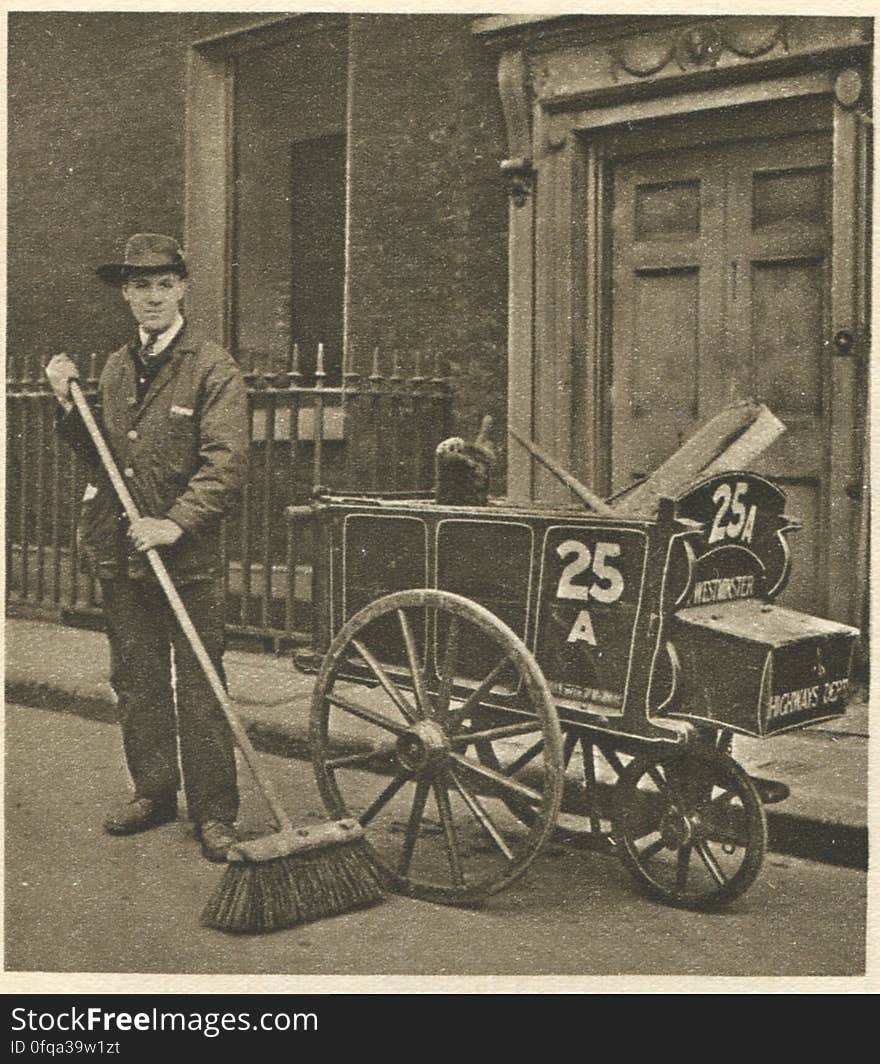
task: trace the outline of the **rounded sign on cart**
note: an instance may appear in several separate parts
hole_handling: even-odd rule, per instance
[[[786,533],[799,525],[784,515],[785,495],[774,483],[752,473],[732,472],[714,476],[697,485],[676,503],[676,517],[699,522],[704,530],[700,538],[688,537],[690,551],[682,584],[685,588],[680,605],[708,605],[741,599],[775,597],[784,589],[790,567],[790,556]]]

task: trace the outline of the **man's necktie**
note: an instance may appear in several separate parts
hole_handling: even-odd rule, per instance
[[[150,333],[138,353],[138,356],[145,365],[149,365],[156,357],[154,349],[158,333]]]

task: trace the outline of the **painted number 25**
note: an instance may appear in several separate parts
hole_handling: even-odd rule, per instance
[[[709,544],[728,539],[737,539],[747,543],[751,542],[754,530],[757,508],[754,504],[749,507],[744,498],[748,489],[748,482],[738,480],[733,488],[729,483],[721,483],[712,496],[713,500],[718,506],[708,539]]]
[[[573,557],[563,569],[557,590],[557,598],[587,602],[591,598],[607,605],[618,600],[625,589],[622,573],[612,564],[611,559],[617,558],[622,551],[618,543],[598,542],[592,555],[588,547],[579,541],[569,539],[558,545],[557,554],[562,559]],[[589,586],[574,583],[574,580],[590,568],[595,578]]]

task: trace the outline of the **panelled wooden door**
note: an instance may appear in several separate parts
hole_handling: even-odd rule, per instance
[[[831,357],[828,348],[831,272],[832,144],[829,130],[824,130],[649,154],[610,165],[612,201],[610,288],[610,417],[612,487],[617,490],[657,467],[702,423],[734,399],[753,397],[764,403],[787,425],[787,432],[752,468],[775,478],[788,495],[788,512],[803,522],[803,530],[792,535],[794,574],[783,601],[800,608],[821,609],[827,594],[827,559],[823,555],[831,491],[844,488],[829,483]]]

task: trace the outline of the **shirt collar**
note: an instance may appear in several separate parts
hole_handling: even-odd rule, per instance
[[[154,340],[152,351],[153,356],[158,355],[168,347],[176,337],[184,325],[184,320],[179,311],[175,319],[169,327],[161,333],[157,334]],[[146,345],[150,339],[150,333],[141,326],[139,329],[139,334],[142,346]]]

